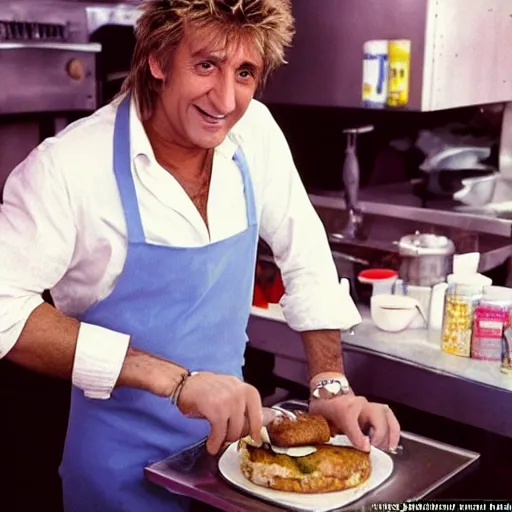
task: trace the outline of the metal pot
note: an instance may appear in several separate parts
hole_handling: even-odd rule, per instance
[[[446,237],[433,234],[424,234],[417,232],[413,235],[407,235],[401,238],[398,244],[399,252],[401,259],[399,274],[400,278],[410,285],[417,286],[433,286],[439,283],[446,281],[447,276],[452,272],[453,264],[453,257],[455,250],[453,242]]]

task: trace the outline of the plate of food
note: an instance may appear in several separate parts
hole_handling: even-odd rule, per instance
[[[369,454],[353,448],[346,436],[338,435],[332,437],[328,422],[320,416],[298,413],[295,418],[279,418],[262,430],[262,443],[255,443],[249,436],[230,445],[219,460],[219,472],[226,481],[246,493],[288,509],[302,511],[327,512],[347,505],[359,499],[385,482],[393,473],[393,461],[389,455],[382,451],[372,447]]]

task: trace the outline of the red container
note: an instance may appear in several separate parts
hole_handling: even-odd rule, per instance
[[[358,274],[358,277],[361,282],[372,282],[386,280],[396,278],[398,274],[397,271],[390,269],[381,269],[377,268],[375,269],[369,269],[362,271]]]

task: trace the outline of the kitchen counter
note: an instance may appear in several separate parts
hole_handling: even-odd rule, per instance
[[[378,330],[371,321],[368,308],[359,306],[363,321],[356,329],[354,335],[344,335],[343,342],[345,370],[354,388],[360,394],[380,397],[384,400],[393,401],[512,438],[512,424],[509,420],[512,415],[512,377],[501,373],[499,363],[474,360],[446,354],[440,350],[440,333],[431,333],[423,329],[411,330],[401,333],[388,333]],[[276,358],[274,373],[278,376],[299,384],[307,384],[307,372],[304,353],[300,336],[287,326],[279,306],[274,306],[267,310],[253,307],[248,329],[250,342],[253,347],[275,354]]]
[[[499,362],[483,361],[447,354],[440,350],[440,332],[430,332],[425,329],[411,329],[401,333],[390,333],[379,330],[372,322],[368,308],[364,306],[359,306],[359,310],[364,321],[356,328],[354,334],[343,336],[344,347],[348,345],[372,351],[401,360],[406,364],[418,365],[431,370],[508,391],[512,391],[512,376],[501,373]],[[252,315],[256,317],[271,319],[285,324],[284,317],[279,307],[272,306],[269,310],[258,308],[252,308]]]

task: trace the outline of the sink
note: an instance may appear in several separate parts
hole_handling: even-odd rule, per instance
[[[371,214],[366,214],[364,218],[364,228],[368,235],[365,240],[341,240],[332,238],[332,234],[341,232],[347,221],[347,211],[321,206],[316,206],[316,210],[329,236],[331,251],[348,254],[353,257],[369,261],[370,265],[377,265],[384,260],[385,266],[395,268],[399,261],[389,261],[399,257],[396,243],[402,236],[413,233],[417,230],[421,232],[447,236],[454,242],[458,254],[473,252],[481,252],[480,271],[484,272],[499,266],[512,255],[512,247],[510,239],[489,233],[484,233],[458,227],[437,225],[408,218],[387,217],[383,215]],[[491,203],[478,209],[481,211],[486,210],[503,219],[512,219],[512,200]],[[475,207],[464,206],[459,208],[471,209],[475,210]]]

